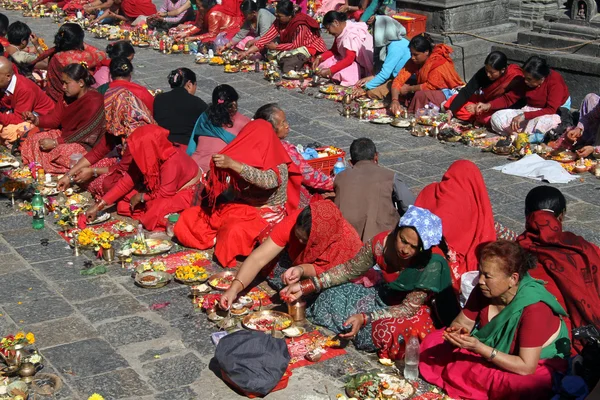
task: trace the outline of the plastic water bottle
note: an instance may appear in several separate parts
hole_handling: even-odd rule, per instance
[[[414,333],[409,339],[406,346],[405,361],[404,378],[410,381],[413,381],[417,379],[419,375],[418,366],[419,362],[420,346],[419,340]]]
[[[137,232],[137,236],[138,240],[140,243],[144,243],[145,242],[145,238],[143,226],[140,222],[138,225]]]
[[[342,157],[339,157],[334,165],[333,170],[334,175],[336,175],[345,170],[346,168],[346,166]]]
[[[33,229],[44,229],[44,213],[45,215],[44,208],[44,202],[39,190],[36,190],[31,202],[33,215],[32,225]]]

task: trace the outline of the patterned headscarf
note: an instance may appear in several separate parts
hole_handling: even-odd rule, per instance
[[[411,227],[415,228],[423,244],[423,248],[427,250],[434,246],[438,245],[441,241],[442,237],[442,222],[440,218],[426,209],[411,205],[398,223],[400,227]]]
[[[108,133],[117,136],[123,136],[127,139],[133,131],[139,127],[151,124],[156,124],[151,112],[144,104],[128,90],[121,87],[109,88],[105,94],[104,100],[107,124],[106,128]]]

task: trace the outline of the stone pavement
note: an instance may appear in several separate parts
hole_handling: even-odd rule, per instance
[[[240,399],[212,372],[210,362],[215,350],[209,336],[214,329],[203,314],[194,312],[185,287],[175,284],[153,291],[137,288],[128,274],[117,265],[110,266],[108,274],[96,277],[84,277],[79,274],[87,257],[75,258],[50,221],[40,232],[31,229],[31,218],[12,209],[6,199],[1,199],[0,208],[0,334],[4,335],[22,329],[35,332],[39,348],[45,359],[45,372],[57,373],[65,384],[54,399],[84,400],[94,392],[99,392],[107,399],[155,399],[159,400],[192,399]],[[192,56],[160,54],[148,49],[139,49],[134,60],[135,79],[153,89],[167,89],[167,76],[172,69],[183,66],[191,68],[199,75],[198,95],[208,102],[213,88],[220,83],[232,84],[240,93],[239,108],[249,116],[264,103],[277,102],[286,110],[292,130],[289,140],[295,143],[317,142],[339,146],[346,150],[356,137],[370,137],[377,144],[381,163],[399,173],[415,193],[431,182],[438,180],[453,161],[465,158],[474,161],[481,169],[487,185],[497,219],[518,232],[523,228],[523,203],[527,191],[538,184],[533,181],[504,175],[489,168],[507,162],[504,158],[460,145],[444,145],[433,139],[412,137],[406,131],[388,126],[383,127],[340,117],[338,104],[284,89],[276,90],[257,74],[223,74],[222,68],[194,65]],[[315,400],[334,398],[342,385],[340,378],[351,368],[366,368],[373,363],[373,357],[349,349],[348,355],[296,370],[286,390],[269,395],[267,399]],[[594,225],[600,221],[600,199],[597,194],[598,184],[591,174],[582,179],[559,187],[568,197],[567,228],[596,243],[600,243],[600,230]],[[50,44],[57,28],[49,19],[22,18],[17,12],[6,12],[11,21],[21,19]],[[166,308],[151,312],[151,304],[170,302]],[[91,44],[104,48],[108,42],[89,38]],[[42,247],[40,239],[49,239],[49,244]]]

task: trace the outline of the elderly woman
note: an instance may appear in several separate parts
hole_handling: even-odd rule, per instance
[[[544,287],[543,283],[532,278],[527,271],[536,266],[534,260],[515,242],[499,241],[488,244],[481,250],[478,285],[471,294],[464,309],[447,329],[438,331],[426,337],[421,346],[420,373],[425,380],[442,388],[453,398],[476,399],[547,399],[552,396],[552,374],[566,370],[568,356],[570,351],[569,334],[561,317],[566,317],[566,312],[552,295]]]
[[[568,330],[588,325],[598,325],[600,318],[600,276],[594,272],[600,263],[600,248],[581,237],[563,230],[562,222],[566,212],[566,198],[559,190],[550,186],[538,186],[529,192],[525,201],[526,229],[516,240],[519,245],[534,254],[537,258],[538,267],[530,271],[531,276],[546,283],[546,288],[568,312],[569,318],[565,319]],[[572,341],[577,351],[582,349],[580,341]]]
[[[307,316],[311,322],[325,327],[346,338],[352,338],[359,349],[378,350],[381,358],[401,358],[404,352],[398,345],[400,339],[407,340],[411,331],[416,331],[419,338],[434,330],[431,309],[431,301],[438,296],[451,294],[451,280],[448,265],[440,250],[434,247],[442,244],[442,223],[439,217],[422,208],[410,206],[394,231],[380,233],[366,243],[354,258],[312,278],[288,286],[280,294],[291,302],[312,293],[320,293],[314,304],[307,311]],[[381,270],[383,279],[372,288],[368,288],[347,282],[368,272],[376,264]]]
[[[182,213],[175,227],[175,235],[184,246],[200,249],[215,248],[214,254],[222,266],[235,267],[237,257],[249,255],[263,232],[282,220],[284,216],[298,208],[301,177],[299,170],[286,153],[270,124],[262,120],[255,120],[248,123],[235,138],[219,153],[212,156],[206,187],[207,193],[207,205],[189,208]]]
[[[240,292],[246,288],[267,265],[280,256],[285,249],[288,256],[279,258],[278,268],[284,269],[282,279],[284,284],[292,284],[304,277],[314,277],[339,264],[347,262],[360,250],[362,243],[354,228],[344,219],[340,211],[331,201],[321,200],[311,204],[302,210],[299,209],[287,216],[275,226],[269,237],[243,262],[234,282],[221,298],[220,304],[223,309],[228,309],[235,300]],[[288,261],[283,265],[282,260]]]
[[[440,106],[447,99],[446,93],[465,84],[455,71],[455,66],[450,55],[453,50],[445,44],[434,45],[431,37],[425,33],[412,38],[409,44],[411,58],[400,71],[394,80],[392,86],[392,101],[390,109],[393,114],[399,113],[401,109],[401,101],[408,106],[408,111],[412,113],[430,103]],[[411,86],[408,82],[412,75],[416,75],[417,84]]]
[[[238,112],[238,102],[239,96],[235,89],[227,84],[217,86],[213,91],[212,96],[212,102],[205,112],[200,115],[189,138],[187,149],[187,154],[192,156],[202,171],[207,172],[213,155],[218,153],[233,140],[251,119]]]
[[[352,86],[363,77],[371,75],[373,68],[373,38],[369,32],[367,25],[363,22],[347,21],[346,14],[335,11],[330,11],[323,17],[323,25],[330,34],[335,37],[334,41],[330,50],[316,57],[312,68],[318,70],[319,76],[330,78],[344,86]]]

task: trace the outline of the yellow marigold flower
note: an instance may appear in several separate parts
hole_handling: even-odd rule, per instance
[[[26,335],[26,339],[30,345],[35,343],[35,337],[33,333],[32,332],[28,332]]]
[[[15,340],[20,340],[24,338],[25,338],[25,333],[23,332],[18,332],[15,336]]]
[[[88,399],[89,400],[104,400],[103,396],[102,396],[99,394],[95,393],[91,395]]]

